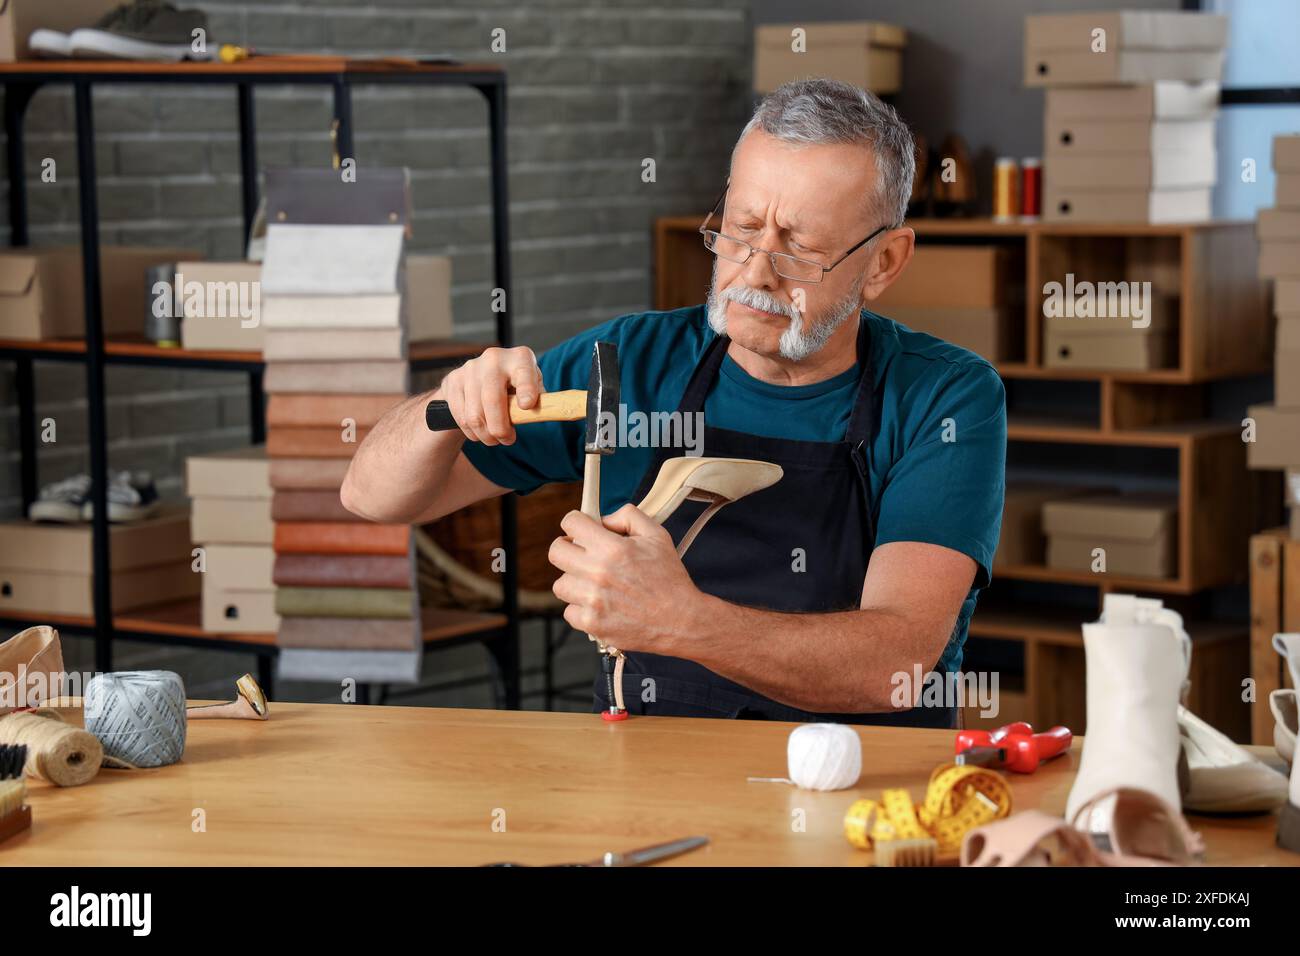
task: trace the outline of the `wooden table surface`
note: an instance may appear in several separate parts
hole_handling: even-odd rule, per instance
[[[32,830],[0,845],[0,865],[260,865],[264,864],[473,865],[504,861],[538,864],[573,862],[695,834],[709,835],[712,844],[671,861],[683,865],[864,865],[871,855],[851,848],[842,835],[842,815],[853,800],[890,787],[908,787],[919,799],[931,769],[951,757],[951,731],[858,727],[863,743],[864,773],[854,790],[818,794],[779,784],[746,782],[746,776],[785,776],[788,723],[641,717],[611,725],[590,714],[273,703],[268,722],[225,720],[191,721],[184,761],[171,767],[138,771],[103,770],[93,782],[75,789],[31,782]],[[1208,842],[1207,863],[1221,865],[1298,865],[1300,857],[1275,847],[1276,816],[1189,819]],[[1010,775],[1017,810],[1035,807],[1062,813],[1078,759],[1078,742],[1072,752],[1028,776]],[[197,808],[204,810],[206,833],[191,829]]]

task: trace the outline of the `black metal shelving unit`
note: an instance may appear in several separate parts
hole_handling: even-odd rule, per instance
[[[106,503],[108,464],[104,369],[110,364],[169,366],[243,372],[248,376],[251,431],[254,444],[265,441],[261,358],[227,358],[174,350],[175,355],[107,348],[102,325],[99,231],[92,92],[98,84],[233,85],[237,96],[243,225],[247,239],[258,205],[254,90],[257,86],[303,84],[331,88],[336,152],[341,157],[355,157],[351,101],[353,84],[471,87],[484,96],[488,109],[494,285],[504,291],[506,308],[496,314],[496,339],[501,346],[512,345],[506,151],[506,74],[491,66],[356,61],[331,58],[253,59],[234,64],[197,63],[169,64],[81,62],[0,64],[0,84],[3,88],[9,191],[10,245],[24,248],[29,242],[24,152],[24,116],[34,93],[49,85],[71,85],[74,99],[86,329],[84,349],[63,342],[0,343],[0,357],[16,363],[23,510],[37,496],[35,390],[35,360],[84,362],[86,371],[90,461],[95,510],[92,524],[93,622],[85,626],[62,624],[61,629],[94,636],[96,670],[111,671],[114,639],[176,644],[256,653],[265,687],[271,687],[276,647],[223,637],[201,638],[146,629],[115,629],[110,586],[110,542]],[[502,542],[507,558],[503,579],[505,624],[468,636],[488,647],[499,683],[498,698],[509,709],[519,708],[520,688],[516,502],[514,494],[501,497]],[[452,354],[412,359],[412,369],[452,366],[468,355]],[[44,622],[28,616],[2,615],[0,623],[18,628]]]

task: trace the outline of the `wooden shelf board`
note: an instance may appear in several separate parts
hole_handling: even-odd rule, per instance
[[[193,350],[160,346],[142,338],[116,338],[105,341],[104,352],[107,357],[175,359],[182,361],[226,362],[246,364],[262,362],[261,352],[241,350]],[[487,343],[467,342],[449,339],[435,339],[410,343],[409,358],[413,361],[459,357],[472,358],[491,346]],[[0,339],[0,350],[55,352],[71,354],[85,354],[87,341],[83,338],[30,340]]]
[[[969,626],[969,634],[976,637],[1018,640],[1063,646],[1083,647],[1081,625],[1094,620],[1098,615],[1079,609],[1064,609],[1031,605],[1019,607],[996,604],[989,607],[978,606]],[[1247,622],[1193,620],[1186,621],[1187,630],[1194,643],[1209,643],[1217,641],[1243,638],[1250,630]]]
[[[1012,416],[1008,422],[1008,440],[1030,441],[1045,443],[1071,443],[1144,447],[1165,447],[1182,448],[1196,441],[1241,430],[1235,422],[1190,422],[1145,427],[1141,429],[1103,430],[1096,427],[1054,420]]]
[[[21,76],[31,74],[88,74],[106,77],[115,75],[134,76],[144,74],[157,75],[170,79],[194,76],[262,74],[391,73],[428,74],[503,73],[501,66],[479,63],[424,63],[408,58],[354,58],[326,55],[260,55],[233,63],[209,62],[166,63],[116,60],[34,60],[0,63],[0,75]]]
[[[211,632],[201,627],[201,605],[198,598],[165,603],[114,615],[114,629],[137,633],[246,644],[253,646],[276,646],[276,634],[270,633]],[[503,627],[508,621],[504,614],[436,608],[423,608],[423,641],[427,644],[475,633],[483,633]],[[87,615],[41,614],[34,612],[22,612],[12,616],[26,620],[36,620],[57,627],[93,628],[93,617]]]
[[[1129,591],[1180,594],[1190,594],[1198,589],[1186,581],[1174,578],[1150,578],[1057,569],[1041,565],[1010,565],[993,567],[993,577],[1013,580],[1030,581],[1100,587]]]

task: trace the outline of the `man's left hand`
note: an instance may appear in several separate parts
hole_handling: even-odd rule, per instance
[[[567,535],[554,540],[547,557],[563,573],[553,586],[553,593],[568,605],[563,616],[571,626],[621,650],[671,655],[688,633],[690,616],[701,595],[678,557],[670,534],[630,503],[599,522],[577,510],[567,513],[560,525]]]

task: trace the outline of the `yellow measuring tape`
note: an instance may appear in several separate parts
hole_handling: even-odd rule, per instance
[[[985,768],[948,764],[937,767],[931,775],[923,804],[917,807],[905,789],[885,789],[880,800],[861,799],[851,805],[844,819],[845,835],[851,844],[862,849],[870,849],[878,842],[906,839],[934,838],[941,854],[957,853],[968,830],[1010,815],[1012,802],[1010,789],[1002,776]]]

